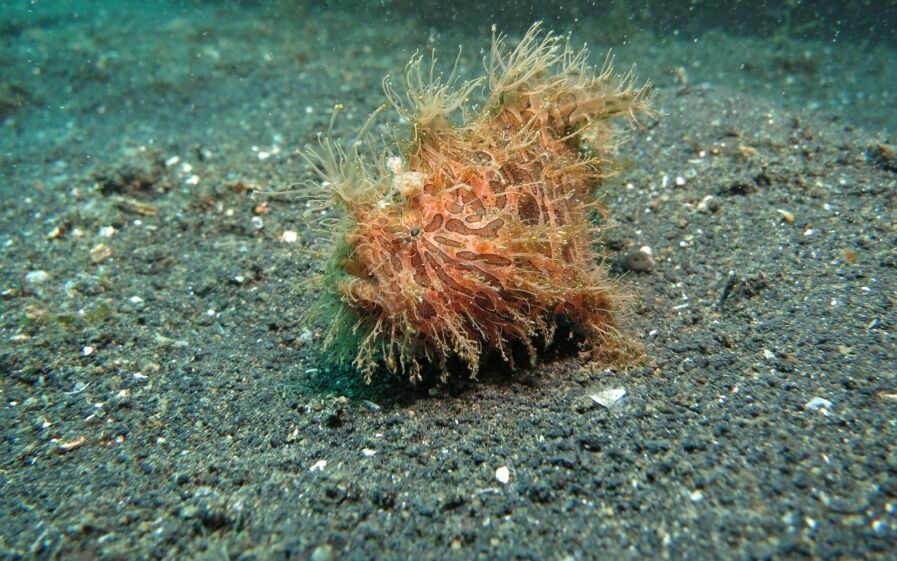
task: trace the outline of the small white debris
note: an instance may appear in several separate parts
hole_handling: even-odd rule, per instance
[[[71,451],[81,446],[86,440],[85,436],[81,436],[76,439],[60,443],[58,449],[60,453],[63,453]]]
[[[171,167],[179,163],[180,161],[180,157],[178,156],[174,156],[169,158],[165,161],[165,166],[167,167]]]
[[[93,353],[95,349],[91,346],[84,346],[81,351],[82,356],[89,356]]]
[[[363,400],[362,403],[371,411],[376,413],[381,411],[382,407],[376,403],[373,402],[368,400]]]
[[[184,162],[181,167],[181,171],[186,174],[192,172],[193,168],[191,164],[187,162]]]
[[[304,344],[308,343],[312,340],[313,334],[307,327],[301,333],[298,338],[300,343]],[[315,368],[311,370],[316,370]]]
[[[770,351],[769,350],[764,348],[763,351],[764,358],[768,360],[772,360],[775,359],[775,354]]]
[[[106,244],[100,243],[95,246],[90,250],[89,254],[91,262],[97,264],[101,263],[112,257],[113,251]]]
[[[502,466],[497,468],[495,474],[496,479],[502,484],[505,485],[509,483],[510,479],[510,469],[506,466]]]
[[[25,280],[28,285],[38,285],[43,283],[49,280],[50,276],[46,271],[42,270],[38,270],[29,272],[25,276]]]
[[[795,217],[794,213],[788,210],[784,209],[776,209],[780,216],[781,216],[782,220],[789,224],[793,224],[795,221]]]
[[[830,409],[832,405],[832,402],[826,399],[818,397],[814,397],[804,405],[804,408],[811,411],[816,411],[825,415],[830,415]]]
[[[129,302],[133,304],[139,304],[145,301],[144,300],[144,299],[139,296],[135,295],[129,298]]]
[[[311,114],[314,112],[314,108],[311,106],[306,106],[305,109],[305,113],[310,115]]]
[[[135,380],[143,380],[148,379],[148,376],[144,374],[138,372],[134,372],[132,376]]]
[[[362,451],[362,455],[366,457],[371,457],[375,455],[377,451],[368,448],[364,448]]]
[[[253,216],[251,219],[251,223],[254,229],[259,230],[257,229],[262,229],[264,226],[264,222],[260,216]]]
[[[102,226],[98,231],[99,236],[108,238],[113,236],[118,230],[113,226]]]
[[[327,465],[327,461],[325,460],[319,460],[312,466],[311,467],[309,471],[311,472],[322,471]]]
[[[653,251],[651,247],[646,245],[639,247],[639,252],[643,253],[649,256],[653,256]]]
[[[714,199],[714,195],[707,195],[697,204],[696,209],[699,212],[709,214],[711,213],[711,203]]]
[[[811,228],[807,228],[803,233],[803,235],[808,237],[813,235],[815,232],[815,230]]]
[[[287,243],[295,243],[298,238],[298,232],[291,230],[287,230],[282,233],[280,237],[280,241]]]
[[[690,494],[689,498],[692,502],[697,503],[702,502],[704,498],[703,492],[700,490],[695,490]]]
[[[425,184],[426,174],[419,172],[404,172],[393,176],[393,189],[407,198],[412,198],[420,194],[423,190]]]
[[[610,408],[626,395],[626,390],[622,388],[614,388],[605,390],[590,396],[593,401],[606,408]]]
[[[189,185],[196,185],[200,182],[200,178],[199,176],[194,174],[185,180],[185,183]]]
[[[685,185],[686,184],[686,180],[685,178],[681,176],[677,176],[674,181],[675,185],[680,187]]]
[[[389,156],[386,161],[386,166],[394,175],[398,175],[403,171],[404,167],[404,163],[402,158],[398,156]]]

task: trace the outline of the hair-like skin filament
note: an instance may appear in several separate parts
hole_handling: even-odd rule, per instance
[[[572,51],[569,44],[535,24],[514,49],[507,49],[505,36],[494,33],[485,79],[459,83],[457,64],[445,83],[434,77],[433,64],[424,72],[423,57],[416,54],[406,68],[407,95],[399,96],[387,77],[383,85],[391,105],[411,122],[412,133],[400,156],[386,155],[370,167],[353,147],[345,151],[325,141],[322,151],[306,151],[307,161],[324,181],[329,197],[311,196],[315,213],[339,208],[343,217],[329,271],[330,287],[348,312],[340,314],[359,337],[353,362],[369,379],[379,363],[419,380],[423,363],[436,362],[445,378],[450,357],[460,358],[475,377],[484,351],[494,350],[510,362],[512,342],[521,342],[535,362],[534,338],[551,341],[559,318],[571,319],[583,336],[585,349],[600,360],[618,361],[633,350],[618,328],[623,298],[597,256],[591,213],[605,211],[593,197],[593,189],[612,173],[609,161],[617,146],[617,130],[609,120],[648,111],[652,95],[648,85],[636,86],[631,74],[615,77],[608,58],[597,73],[587,63],[587,50]],[[479,114],[453,125],[452,114],[463,109],[474,90],[485,82],[490,92]]]

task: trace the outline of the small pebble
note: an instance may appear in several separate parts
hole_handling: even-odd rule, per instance
[[[646,273],[652,271],[655,265],[654,261],[651,255],[642,248],[634,249],[625,255],[621,263],[622,268],[629,271]]]
[[[100,243],[92,248],[90,251],[90,259],[92,263],[97,264],[101,263],[106,260],[112,256],[112,250],[106,244]]]
[[[309,556],[310,561],[331,561],[333,558],[333,550],[332,545],[326,544],[316,548],[313,552],[310,557]]]
[[[376,403],[368,400],[363,400],[362,403],[371,411],[376,413],[381,411],[382,407]]]

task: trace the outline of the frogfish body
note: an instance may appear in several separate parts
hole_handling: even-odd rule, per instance
[[[536,23],[513,51],[506,48],[504,36],[494,36],[488,68],[488,97],[477,115],[467,114],[468,98],[481,81],[457,83],[455,71],[444,85],[421,71],[421,57],[414,57],[406,68],[407,96],[399,97],[385,79],[385,90],[393,106],[414,125],[410,136],[399,156],[387,155],[368,165],[357,150],[347,152],[326,143],[327,151],[306,154],[329,188],[315,209],[341,207],[342,216],[326,284],[341,306],[333,337],[355,334],[353,363],[369,378],[379,364],[419,379],[424,364],[435,363],[446,378],[449,358],[460,359],[475,377],[484,353],[494,351],[510,362],[514,343],[527,347],[532,361],[536,360],[535,338],[550,341],[561,318],[575,325],[585,349],[598,358],[614,361],[628,345],[618,329],[621,298],[595,251],[596,231],[589,217],[601,209],[592,192],[611,172],[610,159],[617,145],[617,130],[609,121],[615,117],[630,117],[649,107],[651,95],[648,86],[634,87],[631,76],[615,77],[607,63],[597,74],[586,62],[586,49],[576,52],[551,33],[542,35]],[[463,122],[452,125],[450,114],[463,110]]]

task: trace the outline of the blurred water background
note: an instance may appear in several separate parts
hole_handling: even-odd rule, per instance
[[[85,0],[5,1],[0,2],[0,155],[7,190],[14,181],[87,166],[97,154],[115,152],[124,142],[220,145],[227,141],[257,142],[278,133],[300,144],[334,103],[347,103],[348,126],[356,127],[382,100],[379,81],[384,73],[397,73],[414,50],[436,48],[448,61],[463,44],[462,71],[477,76],[493,25],[516,38],[535,20],[544,20],[546,27],[593,46],[593,59],[612,48],[619,66],[638,65],[638,73],[660,87],[711,95],[720,88],[773,98],[785,108],[820,112],[845,123],[887,135],[897,123],[897,32],[897,4],[894,0],[833,2],[713,2],[696,0],[510,1],[389,0],[305,2],[296,0],[188,1]]]

